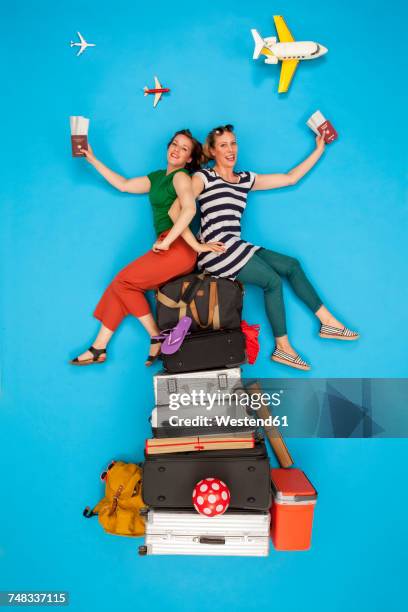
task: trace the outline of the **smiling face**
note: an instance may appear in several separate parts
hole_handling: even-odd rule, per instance
[[[210,149],[211,154],[215,161],[216,165],[227,168],[234,168],[237,159],[238,147],[235,135],[232,131],[224,131],[222,134],[216,135],[214,144]]]
[[[193,144],[190,138],[182,134],[177,134],[170,143],[168,147],[167,154],[167,161],[169,165],[178,168],[183,168],[192,160]]]

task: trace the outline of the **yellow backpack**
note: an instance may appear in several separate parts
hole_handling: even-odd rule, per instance
[[[98,515],[99,520],[105,531],[112,534],[130,536],[142,536],[145,531],[145,523],[143,513],[147,512],[141,495],[142,477],[142,470],[138,465],[114,460],[102,474],[100,478],[106,482],[105,496],[92,510],[87,506],[82,514],[87,518]]]

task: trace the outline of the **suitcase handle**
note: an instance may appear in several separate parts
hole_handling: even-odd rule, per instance
[[[205,536],[201,536],[199,539],[199,544],[204,544],[225,545],[225,537],[217,537]]]
[[[203,283],[204,278],[203,274],[195,278],[191,283],[187,283],[187,287],[183,291],[180,300],[181,301],[189,305],[193,299]]]

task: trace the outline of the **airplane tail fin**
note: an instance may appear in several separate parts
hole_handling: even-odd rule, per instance
[[[256,29],[251,29],[251,32],[254,40],[255,46],[253,54],[253,59],[258,59],[262,52],[265,47],[265,42]]]
[[[148,88],[146,85],[143,90],[144,92],[144,96],[147,96],[148,95],[147,91],[148,93]]]
[[[70,47],[73,47],[75,43],[72,41],[70,41]]]

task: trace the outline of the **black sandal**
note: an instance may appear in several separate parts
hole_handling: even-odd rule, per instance
[[[146,360],[145,364],[148,368],[149,367],[158,359],[160,355],[160,351],[155,355],[153,355],[149,354],[147,359]],[[152,338],[151,337],[150,343],[151,345],[159,343],[163,342],[162,341],[162,339]]]
[[[107,359],[100,359],[101,356],[107,353],[106,349],[98,349],[92,346],[87,350],[93,355],[92,359],[79,360],[78,357],[68,362],[72,365],[81,366],[97,364],[104,363]]]

